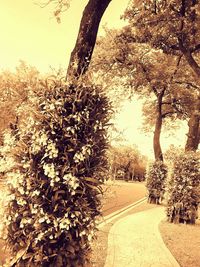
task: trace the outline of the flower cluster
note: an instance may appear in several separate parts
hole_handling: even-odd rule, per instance
[[[77,151],[75,155],[74,156],[74,161],[77,163],[83,161],[89,157],[91,153],[91,147],[90,145],[86,145],[85,146],[84,145],[78,153]]]

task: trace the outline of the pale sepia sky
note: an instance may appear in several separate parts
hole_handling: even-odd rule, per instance
[[[39,70],[44,72],[48,70],[50,65],[54,67],[62,66],[62,67],[66,68],[69,59],[70,53],[73,48],[77,35],[80,21],[83,10],[88,0],[72,0],[69,10],[62,14],[60,24],[58,24],[53,16],[53,4],[52,4],[45,8],[41,8],[36,3],[47,2],[47,0],[0,0],[0,23],[1,27],[0,44],[0,69],[8,67],[9,68],[14,68],[20,59],[22,59],[32,65],[36,66]],[[106,24],[110,27],[117,27],[123,23],[119,18],[126,6],[129,0],[113,0],[109,6],[102,20],[99,33],[102,34],[102,26]]]
[[[54,68],[62,67],[67,68],[69,57],[75,43],[79,27],[82,12],[88,0],[72,0],[70,9],[62,15],[60,24],[58,24],[53,16],[53,6],[51,5],[45,8],[40,8],[36,3],[47,0],[0,0],[0,23],[1,27],[0,44],[0,69],[14,69],[21,58],[29,64],[37,67],[42,72],[48,72],[50,65]],[[129,143],[133,143],[137,144],[142,153],[153,157],[152,142],[152,134],[148,137],[140,133],[138,129],[141,125],[142,116],[141,111],[141,103],[137,100],[132,103],[125,102],[124,109],[119,115],[116,120],[118,126],[121,130],[125,130],[125,136]],[[103,25],[107,24],[108,27],[119,27],[124,24],[119,18],[126,7],[129,0],[112,0],[102,20],[99,33],[103,33]],[[185,144],[185,128],[178,132],[176,138],[171,138],[162,136],[162,145],[164,150],[168,147],[170,143],[179,144]]]

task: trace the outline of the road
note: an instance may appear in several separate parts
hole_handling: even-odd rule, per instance
[[[115,183],[111,183],[107,184],[104,188],[105,193],[102,201],[103,205],[102,210],[104,216],[108,215],[133,203],[142,198],[146,196],[146,191],[145,184],[140,182],[130,182],[116,181]]]

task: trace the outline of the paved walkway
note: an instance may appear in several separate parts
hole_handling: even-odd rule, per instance
[[[180,267],[170,252],[165,245],[161,237],[158,229],[158,225],[161,220],[165,218],[164,208],[160,206],[149,210],[133,214],[125,217],[115,223],[112,227],[109,234],[108,239],[108,248],[106,262],[104,267]]]

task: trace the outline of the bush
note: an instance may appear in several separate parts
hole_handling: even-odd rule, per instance
[[[181,155],[175,160],[171,177],[169,183],[168,187],[168,191],[169,197],[167,207],[167,214],[169,222],[182,223],[189,223],[193,224],[196,221],[198,205],[200,201],[200,166],[199,153],[192,152],[188,152]]]
[[[39,107],[36,113],[37,121],[29,119],[29,125],[20,131],[20,139],[12,151],[15,163],[12,169],[6,173],[10,192],[9,201],[6,212],[7,238],[7,243],[13,255],[10,265],[21,266],[82,266],[86,260],[92,238],[96,229],[96,218],[100,213],[100,202],[99,197],[107,163],[105,152],[107,148],[107,129],[110,116],[110,104],[104,94],[101,93],[99,88],[91,85],[87,86],[83,85],[71,86],[56,83],[51,85],[39,98]]]
[[[151,203],[159,204],[162,201],[164,193],[165,193],[165,183],[167,176],[167,168],[165,164],[161,161],[155,161],[155,162],[149,165],[149,168],[147,172],[147,182],[146,186],[148,191],[148,202]]]

